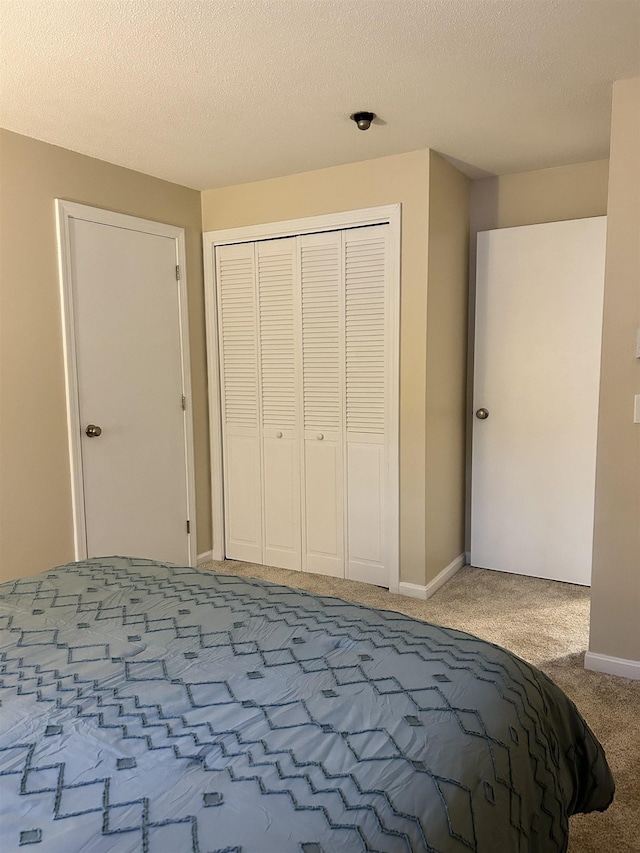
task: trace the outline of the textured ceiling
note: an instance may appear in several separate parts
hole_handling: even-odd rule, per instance
[[[205,189],[429,147],[462,164],[468,174],[507,173],[607,157],[608,150],[611,86],[613,80],[640,75],[640,0],[1,0],[0,5],[0,124],[11,130],[195,188]],[[347,117],[359,109],[373,110],[384,120],[363,133]]]

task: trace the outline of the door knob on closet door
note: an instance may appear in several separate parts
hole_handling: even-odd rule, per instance
[[[323,440],[324,436],[323,433],[317,433],[317,439],[319,440]]]
[[[276,434],[276,438],[282,438],[283,434],[282,431],[277,431]]]
[[[85,432],[88,437],[98,437],[101,435],[102,431],[101,427],[93,424],[90,424],[86,427]]]
[[[476,417],[479,419],[486,419],[489,417],[489,413],[488,409],[484,408],[479,408],[476,412]]]

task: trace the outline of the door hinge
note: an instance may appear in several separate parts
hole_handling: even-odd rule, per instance
[[[176,270],[176,280],[179,281],[180,281],[181,275],[180,269],[180,265],[176,265],[175,272]]]
[[[182,410],[186,410],[186,398],[183,394],[181,400]]]
[[[189,534],[190,532],[190,522],[188,519],[186,522],[187,533]]]

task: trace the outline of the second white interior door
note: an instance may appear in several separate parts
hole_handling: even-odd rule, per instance
[[[473,442],[471,560],[474,566],[588,585],[590,581],[594,510],[596,449],[606,227],[605,216],[490,231],[478,234],[474,411],[486,409],[489,417],[474,417]]]

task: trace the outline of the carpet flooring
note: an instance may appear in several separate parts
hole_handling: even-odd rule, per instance
[[[325,595],[332,595],[372,607],[397,611],[416,618],[465,631],[504,647],[537,666],[553,679],[575,703],[605,749],[616,783],[616,795],[607,812],[573,816],[570,820],[569,853],[640,853],[640,682],[584,670],[584,655],[588,646],[590,591],[582,587],[515,575],[464,567],[428,601],[422,601],[392,594],[378,587],[351,581],[233,561],[207,563],[200,568],[249,577],[255,577]]]

